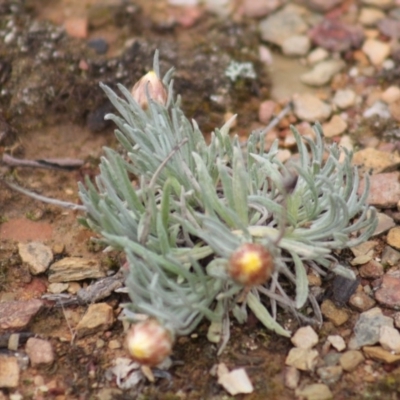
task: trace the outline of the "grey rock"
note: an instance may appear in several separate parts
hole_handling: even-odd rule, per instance
[[[283,41],[282,46],[282,51],[284,55],[297,57],[298,56],[305,56],[309,52],[311,45],[310,39],[304,35],[296,35],[288,38]]]
[[[380,332],[380,328],[383,326],[388,326],[393,327],[393,322],[392,318],[387,317],[383,315],[381,309],[376,307],[360,314],[360,315],[355,325],[354,330],[354,337],[350,340],[349,344],[349,348],[353,349],[358,349],[361,347],[369,345],[373,345],[379,342]]]
[[[322,86],[328,84],[335,74],[341,71],[345,66],[344,60],[325,60],[315,65],[312,70],[300,76],[301,81],[306,84],[312,86]]]
[[[281,46],[286,39],[292,36],[302,34],[306,32],[308,27],[303,18],[292,10],[285,7],[285,8],[275,13],[260,21],[259,28],[262,40]]]
[[[331,385],[339,381],[343,373],[343,368],[340,366],[330,366],[326,367],[321,367],[317,369],[317,374],[320,378],[322,382],[328,385]]]
[[[383,119],[389,119],[391,116],[391,114],[387,104],[382,101],[378,100],[374,104],[364,111],[363,116],[365,118],[370,118],[376,116],[377,116]]]
[[[386,265],[393,266],[399,262],[400,260],[400,252],[396,250],[389,246],[386,246],[383,251],[382,254],[382,259],[381,261],[383,265]]]

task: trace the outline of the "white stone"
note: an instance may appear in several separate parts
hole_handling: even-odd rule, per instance
[[[312,65],[320,62],[328,58],[329,54],[329,53],[326,49],[319,47],[310,52],[307,58],[307,62]]]
[[[328,84],[335,74],[341,71],[345,66],[344,60],[328,60],[322,61],[314,65],[311,71],[301,75],[300,80],[304,83],[311,86],[322,86]]]
[[[226,372],[226,368],[218,368],[218,383],[221,384],[228,393],[233,396],[237,394],[244,393],[252,393],[254,390],[253,386],[244,368],[235,369],[230,372]]]
[[[306,326],[298,329],[292,337],[291,341],[295,347],[305,349],[310,349],[315,346],[318,342],[319,339],[317,334],[313,329],[311,326]]]
[[[381,65],[390,54],[390,44],[374,39],[367,39],[362,46],[362,50],[367,56],[373,65]]]
[[[346,348],[346,344],[343,338],[344,337],[342,337],[338,335],[329,335],[327,338],[328,342],[338,351],[340,352],[344,350]]]
[[[67,290],[69,285],[67,284],[69,283],[50,283],[48,286],[47,290],[49,293],[58,294],[59,294]]]
[[[390,104],[400,99],[400,88],[397,86],[390,86],[381,94],[381,98],[385,103]]]
[[[337,90],[333,98],[333,102],[335,105],[341,109],[346,109],[355,105],[356,101],[356,94],[353,90],[349,89],[341,89]]]
[[[379,100],[378,100],[370,107],[364,111],[363,116],[364,118],[368,118],[372,117],[376,115],[383,119],[387,119],[391,118],[391,114],[388,108],[387,104]]]
[[[296,368],[300,370],[307,371],[313,371],[317,363],[318,357],[319,355],[317,350],[309,349],[296,348],[292,348],[289,352],[288,356],[286,357],[285,364]]]
[[[331,107],[326,103],[322,101],[317,97],[313,95],[308,93],[293,95],[294,108],[294,112],[297,117],[301,120],[310,122],[323,121],[327,119],[331,114]]]
[[[399,354],[400,352],[400,334],[398,330],[392,327],[388,326],[381,326],[380,330],[380,334],[379,341],[382,347],[387,350],[396,353],[394,354]]]
[[[310,49],[311,45],[311,41],[307,36],[303,35],[296,35],[285,39],[282,44],[282,51],[285,55],[290,56],[303,56],[307,54]]]
[[[286,387],[293,390],[297,388],[300,380],[300,371],[293,367],[289,366],[285,368],[284,377],[284,383]]]

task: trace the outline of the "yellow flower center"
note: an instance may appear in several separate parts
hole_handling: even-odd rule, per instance
[[[258,253],[254,252],[248,251],[242,257],[241,263],[243,267],[244,272],[248,274],[251,274],[258,271],[262,268],[262,261]]]
[[[130,351],[133,356],[139,359],[143,358],[148,356],[149,352],[149,338],[145,336],[147,335],[138,334],[132,341],[132,343],[130,343]]]

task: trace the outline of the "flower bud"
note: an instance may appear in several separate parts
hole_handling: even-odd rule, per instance
[[[173,338],[171,333],[155,319],[148,319],[134,324],[130,329],[127,335],[127,347],[130,354],[134,360],[144,365],[151,366],[155,366],[161,363],[172,352]]]
[[[230,257],[228,265],[228,271],[233,280],[243,285],[249,286],[262,284],[269,279],[273,270],[273,259],[269,251],[268,251],[260,244],[246,243],[239,247]]]
[[[133,87],[131,91],[132,96],[137,102],[144,111],[148,108],[148,98],[147,93],[152,100],[163,105],[167,103],[168,96],[168,92],[163,82],[159,79],[157,75],[154,71],[150,71],[139,80]]]

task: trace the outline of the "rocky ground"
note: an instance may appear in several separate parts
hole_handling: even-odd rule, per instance
[[[230,344],[219,358],[215,344],[208,342],[206,322],[192,336],[179,338],[168,371],[155,371],[154,379],[129,361],[124,345],[124,324],[118,319],[126,294],[114,291],[124,285],[118,270],[124,256],[116,252],[104,253],[102,247],[91,239],[95,235],[76,222],[80,211],[63,209],[32,200],[1,183],[0,198],[0,399],[187,399],[223,399],[233,395],[245,399],[396,399],[400,397],[400,195],[399,171],[400,105],[400,2],[396,0],[313,0],[128,1],[61,0],[57,1],[3,1],[0,5],[0,105],[1,115],[0,148],[2,155],[1,178],[40,194],[78,203],[77,184],[86,175],[95,177],[103,145],[116,146],[111,127],[102,118],[111,108],[98,86],[99,80],[113,87],[119,82],[129,87],[150,67],[155,48],[160,48],[162,70],[176,66],[176,92],[181,93],[186,114],[196,119],[206,135],[235,113],[239,113],[234,132],[244,139],[251,130],[263,127],[291,103],[292,107],[266,136],[266,148],[277,138],[281,146],[279,157],[284,161],[294,156],[294,139],[288,126],[293,123],[304,136],[313,135],[311,124],[320,120],[326,139],[354,152],[353,164],[359,166],[361,176],[369,172],[371,187],[368,203],[378,208],[379,224],[371,240],[339,255],[356,273],[359,280],[347,287],[335,278],[327,282],[311,272],[308,277],[311,289],[320,295],[323,326],[301,327],[294,320],[287,321],[295,333],[290,341],[267,332],[250,316],[245,326],[233,325]],[[230,370],[245,385],[233,389],[226,379]]]

